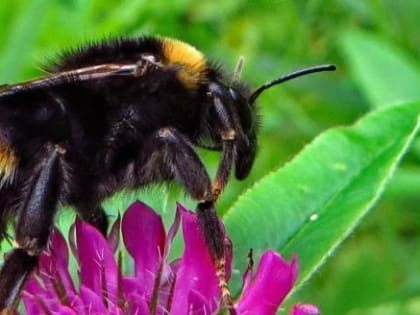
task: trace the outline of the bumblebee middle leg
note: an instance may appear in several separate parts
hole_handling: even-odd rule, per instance
[[[143,163],[143,169],[140,176],[144,176],[150,181],[156,180],[158,176],[168,179],[173,176],[180,181],[190,195],[199,202],[197,209],[197,213],[202,232],[216,267],[219,280],[219,285],[222,291],[223,297],[227,304],[231,304],[230,293],[227,287],[225,272],[225,242],[224,233],[221,225],[216,213],[214,205],[219,193],[215,191],[206,169],[188,141],[176,129],[170,128],[163,128],[156,133],[145,151],[148,155],[148,160]],[[230,165],[233,154],[230,141],[228,141],[221,168],[218,172],[217,181],[223,183],[228,175]]]
[[[205,167],[192,147],[192,146],[175,128],[164,128],[155,133],[153,141],[154,151],[145,150],[149,155],[149,161],[144,164],[142,175],[147,175],[148,178],[155,176],[174,176],[180,181],[192,198],[199,202],[197,212],[207,244],[214,259],[224,257],[224,241],[223,232],[221,227],[214,207],[214,203],[217,197],[213,190],[212,182]],[[164,162],[163,169],[158,164]],[[171,174],[164,174],[168,169]],[[160,171],[160,175],[155,173]]]
[[[60,172],[60,158],[61,150],[56,147],[47,149],[46,158],[41,162],[40,166],[29,184],[27,192],[24,197],[24,201],[21,208],[20,207],[16,228],[16,241],[18,248],[14,249],[6,258],[0,272],[0,314],[12,314],[27,279],[38,263],[38,257],[47,244],[51,229],[60,191],[61,176]]]
[[[138,174],[138,176],[144,185],[150,182],[157,182],[161,180],[170,180],[174,178],[180,182],[190,196],[199,202],[203,202],[213,200],[212,188],[211,181],[206,169],[196,153],[193,149],[192,146],[180,132],[173,128],[162,128],[155,133],[146,141],[142,161],[138,164],[142,166]]]

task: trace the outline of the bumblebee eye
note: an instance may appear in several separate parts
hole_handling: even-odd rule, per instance
[[[233,100],[236,101],[238,100],[238,95],[236,91],[234,89],[230,88],[229,87],[229,92]]]

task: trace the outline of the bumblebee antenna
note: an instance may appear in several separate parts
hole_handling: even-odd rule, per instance
[[[236,65],[235,68],[232,79],[233,82],[239,81],[241,77],[244,65],[245,59],[244,61],[244,56],[240,56]]]
[[[253,104],[258,97],[259,97],[262,92],[274,86],[298,77],[313,73],[328,71],[332,71],[336,70],[336,66],[331,64],[324,65],[320,65],[306,68],[295,71],[280,77],[264,84],[260,87],[255,90],[249,98],[249,104]]]

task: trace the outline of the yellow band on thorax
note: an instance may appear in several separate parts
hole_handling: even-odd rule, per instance
[[[200,83],[204,83],[207,79],[207,68],[208,68],[206,59],[204,55],[194,47],[179,40],[167,38],[162,38],[163,55],[168,66],[178,66],[180,67],[177,73],[178,79],[188,88],[195,89]]]

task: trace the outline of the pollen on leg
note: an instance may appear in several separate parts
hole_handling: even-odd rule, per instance
[[[232,296],[231,295],[226,278],[226,273],[225,269],[226,265],[226,261],[225,257],[221,257],[216,260],[216,273],[218,280],[218,284],[221,291],[221,297],[222,307],[227,307],[229,308],[233,306]]]

